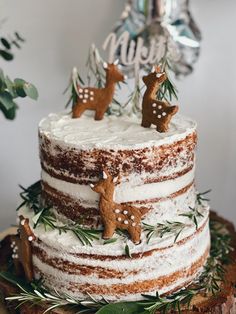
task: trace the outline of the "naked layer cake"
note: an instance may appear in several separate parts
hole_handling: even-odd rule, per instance
[[[109,300],[142,300],[142,294],[169,293],[186,286],[199,275],[209,255],[210,242],[207,204],[201,206],[197,203],[194,179],[195,167],[195,151],[197,139],[195,122],[189,118],[177,114],[172,120],[168,132],[159,134],[154,128],[144,128],[140,126],[140,119],[134,116],[128,117],[105,116],[102,121],[95,121],[89,114],[85,114],[79,119],[72,119],[71,114],[51,114],[40,122],[39,127],[40,157],[42,169],[42,199],[45,206],[50,205],[60,225],[78,223],[85,227],[98,230],[102,229],[102,223],[99,211],[99,195],[91,188],[100,180],[105,169],[114,178],[118,177],[114,190],[114,201],[118,204],[129,204],[138,208],[146,207],[146,212],[142,219],[141,242],[137,244],[120,232],[114,233],[113,237],[114,241],[106,241],[100,236],[89,245],[83,245],[72,232],[60,233],[56,230],[45,230],[44,226],[34,227],[34,213],[27,207],[21,208],[19,213],[25,218],[29,218],[29,225],[36,239],[32,242],[32,260],[34,277],[43,279],[45,286],[51,291],[56,290],[76,298],[86,299],[89,295],[97,299],[105,298]],[[177,222],[178,234],[173,231],[164,236],[150,236],[150,226],[157,224],[164,224]],[[115,210],[116,220],[132,225],[132,218],[128,212]],[[197,224],[190,220],[187,213],[197,206],[199,214]]]

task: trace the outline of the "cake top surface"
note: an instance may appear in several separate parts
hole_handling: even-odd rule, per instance
[[[83,149],[100,149],[104,148],[109,149],[136,149],[154,146],[159,146],[165,144],[169,144],[182,139],[196,130],[196,122],[189,118],[178,114],[171,120],[169,131],[165,133],[160,133],[156,131],[155,127],[147,128],[142,127],[140,118],[134,115],[130,116],[105,116],[103,120],[99,121],[95,121],[93,117],[94,113],[90,112],[85,114],[81,117],[76,119],[72,119],[70,114],[63,112],[64,113],[49,114],[46,118],[42,119],[39,125],[39,131],[45,135],[51,140],[55,140],[70,147],[75,147]]]

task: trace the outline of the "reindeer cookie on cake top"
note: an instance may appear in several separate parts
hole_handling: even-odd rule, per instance
[[[115,90],[116,83],[125,81],[125,76],[119,71],[118,66],[118,60],[113,63],[107,64],[109,63],[104,63],[103,66],[106,72],[106,82],[105,87],[101,88],[93,88],[89,87],[83,88],[79,86],[76,86],[77,98],[77,102],[73,106],[73,110],[72,118],[78,118],[87,110],[95,110],[95,120],[102,120],[104,115],[112,101]]]
[[[153,124],[155,125],[158,132],[167,132],[169,127],[169,123],[173,115],[177,113],[178,109],[178,106],[172,106],[165,101],[157,100],[157,93],[162,83],[163,83],[167,80],[167,76],[165,72],[160,72],[160,67],[153,67],[151,73],[143,77],[143,81],[146,86],[146,90],[143,97],[142,106],[142,121],[141,125],[146,128],[148,128]]]
[[[113,201],[113,197],[115,186],[115,184],[118,180],[118,178],[113,178],[106,169],[103,173],[103,178],[98,183],[90,185],[93,190],[94,191],[100,194],[99,209],[101,217],[104,226],[103,239],[110,239],[113,235],[116,229],[127,230],[130,236],[132,241],[136,244],[140,244],[141,232],[141,221],[142,217],[149,211],[149,208],[143,207],[138,207],[132,206],[128,204],[118,204]]]

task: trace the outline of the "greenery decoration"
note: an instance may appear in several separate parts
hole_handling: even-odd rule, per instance
[[[38,100],[38,91],[34,85],[22,79],[18,78],[11,80],[9,76],[5,75],[3,69],[0,68],[0,110],[7,119],[12,120],[15,118],[18,107],[17,103],[14,101],[18,98],[23,98],[28,97],[34,100]],[[22,44],[26,41],[17,31],[12,35],[7,37],[0,35],[0,57],[6,61],[10,61],[14,59],[13,48],[15,47],[20,49]]]
[[[186,223],[178,222],[177,221],[175,222],[166,221],[163,223],[157,223],[155,226],[144,223],[143,222],[144,230],[145,231],[147,231],[147,238],[148,244],[153,237],[153,236],[162,238],[164,236],[168,234],[173,235],[175,236],[174,241],[175,243],[181,233],[188,225],[184,224]]]
[[[193,208],[191,207],[189,207],[190,211],[185,213],[179,214],[179,216],[183,216],[188,218],[192,221],[194,222],[196,229],[198,229],[198,219],[199,217],[203,217],[203,216],[198,209],[197,206]]]
[[[8,38],[4,36],[2,37],[0,37],[0,58],[1,56],[4,60],[9,61],[13,60],[14,56],[13,52],[13,48],[15,47],[19,49],[21,48],[22,43],[26,42],[25,41],[25,39],[17,32],[16,31],[13,35],[8,37]]]
[[[11,120],[15,118],[16,112],[18,108],[18,106],[15,101],[16,98],[23,98],[27,96],[33,100],[37,100],[38,96],[38,92],[36,88],[33,84],[29,83],[22,79],[17,78],[12,81],[9,77],[4,75],[4,73],[2,69],[0,69],[0,109],[3,113],[6,118]]]
[[[49,293],[44,287],[42,282],[34,282],[26,286],[20,279],[7,272],[0,272],[0,276],[13,284],[19,288],[19,292],[15,295],[7,297],[7,300],[16,302],[20,305],[29,302],[33,304],[41,305],[45,310],[44,314],[56,308],[73,308],[79,313],[116,314],[120,313],[129,314],[153,314],[157,311],[163,314],[168,313],[172,310],[181,313],[182,307],[187,308],[191,306],[192,299],[199,293],[206,293],[215,294],[220,291],[222,281],[223,283],[225,271],[224,266],[230,262],[229,254],[233,249],[231,245],[231,238],[226,226],[222,223],[216,220],[210,220],[211,244],[210,256],[198,281],[187,287],[175,293],[165,297],[161,297],[157,292],[155,296],[147,295],[143,295],[144,299],[140,301],[109,303],[104,299],[97,301],[88,294],[87,300],[78,300],[66,295],[62,295],[55,291]]]

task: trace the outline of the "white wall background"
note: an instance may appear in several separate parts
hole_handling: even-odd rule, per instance
[[[63,110],[66,98],[61,94],[67,83],[69,74],[73,65],[78,65],[81,70],[84,66],[89,46],[93,41],[100,47],[111,27],[118,18],[126,0],[51,0],[43,1],[21,0],[0,0],[0,18],[7,16],[8,20],[1,31],[5,34],[17,30],[28,40],[21,51],[16,51],[16,59],[8,64],[0,59],[0,65],[12,78],[19,76],[35,83],[39,90],[40,97],[37,103],[26,99],[20,103],[17,119],[13,122],[7,121],[0,115],[0,229],[4,228],[15,222],[15,210],[19,192],[18,183],[28,186],[40,177],[40,169],[38,156],[37,125],[40,119],[48,113]],[[203,191],[212,187],[211,200],[212,207],[236,223],[236,164],[236,60],[236,42],[235,38],[236,20],[236,0],[192,0],[191,5],[194,16],[203,33],[202,52],[193,74],[177,84],[179,91],[181,111],[197,120],[199,124],[199,135],[197,181],[199,190]]]

